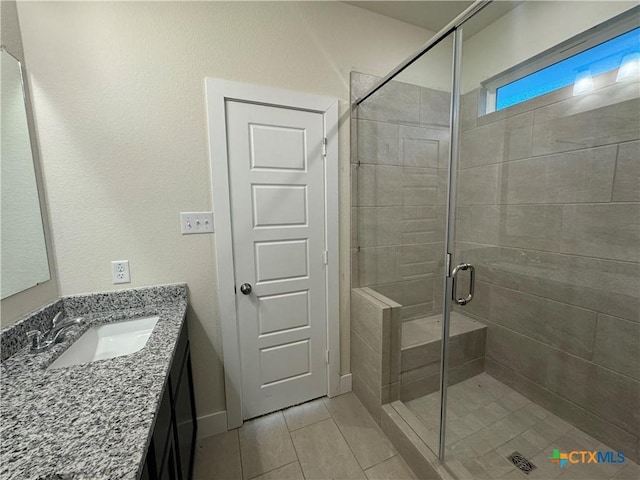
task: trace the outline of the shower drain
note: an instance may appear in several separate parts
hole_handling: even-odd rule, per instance
[[[511,454],[511,455],[507,457],[516,467],[526,474],[528,474],[532,471],[537,468],[533,463],[526,459],[523,455],[516,451]]]

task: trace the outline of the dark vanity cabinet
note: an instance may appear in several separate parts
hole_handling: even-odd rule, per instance
[[[195,449],[195,440],[197,428],[190,351],[186,321],[182,328],[179,338],[169,377],[165,386],[156,421],[144,468],[140,477],[141,480],[186,480],[191,479]]]

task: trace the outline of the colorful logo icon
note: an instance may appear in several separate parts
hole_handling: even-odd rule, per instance
[[[601,463],[624,463],[625,461],[624,452],[620,451],[591,451],[577,450],[566,453],[561,453],[559,449],[553,449],[553,455],[549,458],[553,464],[554,463],[558,464],[562,469],[566,463],[576,464]]]
[[[568,461],[568,455],[565,453],[560,453],[559,449],[554,449],[553,452],[553,456],[549,457],[552,462],[557,464],[562,468]]]

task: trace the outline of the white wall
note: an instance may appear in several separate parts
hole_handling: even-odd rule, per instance
[[[637,5],[637,2],[621,1],[526,1],[465,41],[463,51],[462,74],[462,93],[466,93],[478,87],[480,83],[548,49]],[[492,9],[490,4],[486,9]]]
[[[204,78],[209,76],[255,83],[332,96],[340,98],[341,274],[341,370],[349,371],[349,139],[348,124],[349,73],[352,69],[383,76],[430,37],[431,32],[339,2],[174,2],[40,3],[22,2],[19,9],[39,131],[61,295],[112,289],[109,266],[111,260],[129,259],[133,283],[122,288],[185,281],[189,284],[190,306],[189,314],[199,416],[225,409],[221,341],[214,252],[215,235],[180,236],[178,212],[211,209],[204,89]]]

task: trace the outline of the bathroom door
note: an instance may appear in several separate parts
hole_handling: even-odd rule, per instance
[[[327,394],[326,259],[325,249],[324,174],[323,144],[324,134],[323,114],[319,113],[247,103],[228,101],[227,126],[233,245],[236,286],[236,306],[241,358],[243,419],[251,418]]]

